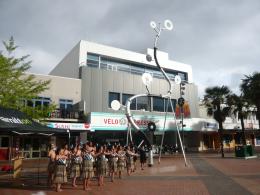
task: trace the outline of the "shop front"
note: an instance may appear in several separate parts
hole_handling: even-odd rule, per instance
[[[18,155],[27,158],[34,158],[43,157],[47,156],[47,149],[50,142],[53,136],[60,135],[65,133],[65,129],[54,129],[44,126],[41,124],[32,120],[25,114],[17,110],[4,108],[0,107],[0,160],[9,160]]]
[[[177,129],[177,125],[179,129],[181,137],[184,141],[184,145],[188,148],[199,150],[200,144],[200,140],[201,132],[217,132],[217,126],[216,121],[199,118],[185,118],[183,128],[181,127],[181,123],[180,119],[174,120],[173,116],[167,115],[166,119],[164,115],[139,115],[137,114],[133,116],[134,120],[139,127],[143,132],[147,132],[147,126],[149,122],[155,123],[156,127],[152,141],[156,145],[160,145],[162,140],[162,136],[165,132],[164,141],[165,145],[175,146],[180,144],[178,140]],[[107,143],[112,140],[113,142],[118,141],[122,144],[126,144],[127,140],[128,122],[126,116],[122,113],[109,113],[94,112],[90,113],[91,129],[96,131],[91,135],[92,141],[97,142]],[[134,129],[131,129],[134,141],[137,140],[136,142],[137,146],[142,140],[138,139],[138,135]]]
[[[71,147],[77,145],[75,144],[85,143],[93,130],[90,125],[89,123],[66,123],[50,122],[46,125],[51,128],[62,129],[66,129],[66,133],[62,135],[55,137],[55,139],[52,143],[59,147],[63,146],[65,143],[70,145]]]

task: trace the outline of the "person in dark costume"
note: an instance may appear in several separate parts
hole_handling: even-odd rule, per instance
[[[139,150],[140,156],[141,170],[144,170],[144,165],[146,162],[146,152],[144,146],[142,146]]]
[[[117,167],[118,155],[114,146],[112,146],[111,151],[109,157],[109,169],[111,178],[111,182],[114,182],[114,176],[117,171]]]
[[[59,149],[56,151],[55,164],[54,179],[53,183],[57,184],[56,185],[56,191],[58,192],[62,191],[61,188],[61,184],[66,183],[67,181],[66,165],[66,161],[67,157],[64,155],[62,153],[61,149]]]
[[[104,177],[106,174],[107,169],[107,165],[108,159],[105,157],[107,154],[104,150],[103,146],[100,146],[100,149],[99,147],[96,154],[97,160],[97,168],[98,184],[99,186],[103,186],[104,184]]]
[[[118,146],[118,152],[117,150],[118,157],[118,161],[117,165],[119,177],[121,180],[122,176],[122,172],[124,171],[125,163],[126,155],[125,151],[124,151],[122,146]]]
[[[73,187],[77,187],[76,182],[76,178],[79,177],[80,177],[81,169],[81,165],[82,161],[80,145],[77,145],[74,149],[72,154],[71,157],[72,158],[71,161],[72,165],[71,166],[71,172],[70,177],[73,179],[72,184]]]
[[[134,167],[134,159],[133,159],[136,154],[131,151],[130,146],[127,146],[126,149],[126,161],[127,173],[129,177],[132,171],[133,173]]]
[[[82,165],[82,176],[84,180],[83,187],[84,190],[86,190],[90,189],[89,184],[90,186],[90,180],[94,175],[94,167],[93,169],[94,155],[95,155],[92,147],[91,147],[87,144],[85,144],[83,148],[82,155],[83,162]]]

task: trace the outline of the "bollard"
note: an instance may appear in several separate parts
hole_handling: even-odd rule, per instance
[[[149,150],[148,155],[148,165],[149,167],[153,166],[153,150],[151,150],[153,149]]]

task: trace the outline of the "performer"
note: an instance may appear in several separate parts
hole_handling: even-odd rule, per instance
[[[129,177],[132,171],[133,173],[134,167],[134,162],[133,157],[137,155],[131,151],[130,146],[127,146],[126,149],[126,161],[127,173]]]
[[[55,158],[56,156],[55,151],[56,149],[54,144],[51,144],[50,150],[48,154],[49,159],[48,168],[48,174],[47,185],[50,186],[53,184],[54,175],[55,167]]]
[[[84,180],[83,186],[83,190],[87,190],[91,188],[89,186],[90,184],[90,180],[94,175],[93,163],[94,161],[94,152],[93,148],[88,145],[89,144],[84,144],[83,150],[82,153],[83,162],[82,167],[82,176]]]
[[[122,146],[118,146],[118,152],[117,150],[118,157],[118,161],[117,165],[120,180],[122,177],[122,172],[124,171],[125,163],[125,153],[126,155],[125,151],[124,151]]]
[[[76,182],[76,178],[79,177],[80,177],[80,170],[82,161],[80,145],[78,145],[74,147],[73,152],[71,156],[71,164],[72,162],[71,168],[71,172],[70,176],[73,180],[72,185],[73,187],[77,187]]]
[[[61,188],[61,184],[66,183],[67,181],[66,165],[66,161],[67,157],[63,155],[61,150],[60,148],[56,150],[55,164],[54,181],[52,182],[56,184],[56,191],[58,192],[62,191]]]
[[[111,182],[114,182],[114,176],[117,171],[117,167],[118,155],[114,146],[112,146],[111,151],[109,157],[109,169],[111,178]]]
[[[99,186],[103,186],[104,184],[104,176],[106,175],[107,163],[108,159],[104,156],[108,154],[104,151],[104,150],[103,146],[100,146],[97,151],[96,158],[97,156],[97,168],[98,184]]]
[[[67,157],[66,164],[67,173],[69,173],[71,164],[71,159],[70,161],[71,157],[70,159],[71,155],[71,152],[70,151],[67,143],[65,143],[62,149],[63,156],[64,155]]]

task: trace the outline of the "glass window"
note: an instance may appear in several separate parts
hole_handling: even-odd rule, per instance
[[[35,100],[35,107],[41,107],[42,103],[42,101],[40,100]]]
[[[108,105],[109,108],[111,108],[111,102],[114,100],[118,100],[120,103],[120,93],[113,92],[109,92]]]
[[[43,108],[43,106],[49,106],[51,102],[51,99],[47,97],[39,97],[31,100],[27,100],[27,106],[34,107]]]
[[[255,140],[256,138],[256,145],[260,145],[260,136],[256,136]]]
[[[60,99],[59,101],[60,109],[64,109],[67,110],[72,109],[73,105],[73,100],[65,99]]]
[[[32,107],[34,106],[32,105],[34,105],[32,100],[28,100],[27,102],[27,106]]]
[[[170,102],[168,102],[168,99],[165,99],[165,112],[168,111],[168,112],[172,112],[172,108]],[[176,109],[176,99],[171,99],[172,105],[175,112]],[[168,109],[166,109],[167,107],[167,103],[168,105]]]
[[[148,66],[145,64],[132,63],[124,61],[117,59],[113,59],[102,56],[95,54],[88,53],[87,56],[87,65],[91,67],[101,68],[102,69],[114,71],[130,72],[132,74],[142,75],[145,72],[150,72],[152,76],[156,78],[163,79],[164,77],[162,73],[157,68]],[[188,77],[187,73],[185,72],[180,72],[175,70],[165,69],[165,71],[169,77],[169,78],[173,80],[175,76],[175,75],[179,75],[182,79],[187,81]]]
[[[9,137],[0,137],[0,147],[8,147],[9,145]]]
[[[99,65],[99,56],[94,54],[87,54],[87,65],[91,67],[98,67]]]
[[[159,97],[153,97],[153,111],[164,112],[164,106],[165,108],[164,104],[165,102],[163,98]]]
[[[134,95],[128,94],[123,94],[122,99],[122,104],[125,105],[128,98],[132,97]],[[136,99],[133,99],[131,104],[130,105],[130,109],[132,110],[136,110]]]
[[[144,68],[132,66],[131,69],[131,73],[134,74],[142,75],[145,71],[145,69]]]
[[[151,98],[149,97],[138,97],[137,100],[137,110],[144,110],[149,111],[150,109]]]

